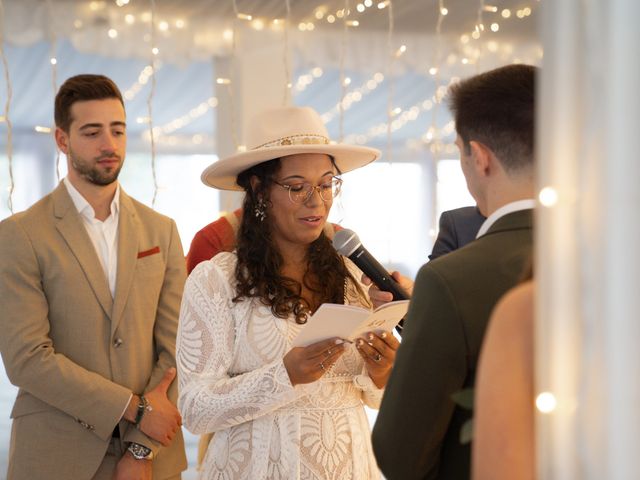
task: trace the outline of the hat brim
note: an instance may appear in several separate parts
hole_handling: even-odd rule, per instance
[[[379,150],[370,147],[334,144],[323,145],[313,144],[311,145],[296,145],[277,147],[271,147],[242,152],[218,161],[207,167],[201,175],[201,179],[204,184],[214,188],[226,190],[243,190],[236,182],[238,174],[260,163],[278,158],[296,154],[313,153],[325,154],[331,156],[342,173],[347,172],[366,165],[380,158],[381,154]]]

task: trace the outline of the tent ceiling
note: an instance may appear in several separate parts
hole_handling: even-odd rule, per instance
[[[108,74],[126,91],[134,87],[150,57],[149,1],[132,0],[121,8],[114,1],[64,0],[5,0],[5,48],[13,91],[10,114],[18,141],[21,134],[32,136],[34,125],[52,126],[53,79],[50,57],[56,56],[55,80],[57,84],[71,75],[88,72]],[[540,59],[536,31],[539,1],[508,0],[483,2],[498,7],[498,12],[482,12],[486,29],[494,21],[500,24],[500,32],[482,34],[479,65],[459,63],[466,55],[473,61],[473,39],[464,45],[459,38],[473,31],[478,18],[478,3],[467,0],[443,0],[449,12],[443,19],[440,38],[435,36],[438,0],[395,0],[393,4],[394,32],[392,46],[408,45],[407,54],[394,61],[393,107],[406,112],[432,98],[437,84],[445,84],[453,76],[467,76],[495,65],[516,60],[537,63]],[[202,106],[216,93],[214,58],[232,55],[231,43],[223,33],[235,27],[238,43],[235,55],[242,55],[243,35],[262,35],[271,42],[283,42],[283,31],[271,31],[269,21],[286,16],[286,0],[236,0],[238,11],[264,20],[264,31],[255,31],[250,22],[236,19],[231,0],[155,0],[155,23],[167,22],[168,30],[156,29],[160,63],[152,105],[154,126],[164,126]],[[326,16],[345,7],[342,0],[290,0],[292,25],[289,36],[294,78],[307,73],[314,67],[322,67],[324,74],[301,91],[294,90],[294,103],[312,106],[322,113],[334,112],[327,124],[334,139],[339,135],[339,119],[334,109],[341,95],[339,61],[342,47],[346,50],[344,70],[352,82],[347,92],[365,84],[377,72],[387,72],[389,65],[388,9],[378,9],[375,4],[361,13],[355,11],[357,1],[350,0],[351,16],[361,23],[343,38],[343,22],[327,23]],[[344,133],[351,138],[368,134],[366,143],[384,146],[387,141],[386,132],[371,136],[372,130],[388,121],[389,77],[344,113]],[[187,141],[174,146],[181,152],[214,152],[215,109],[209,109],[172,133]],[[127,101],[128,121],[132,139],[137,138],[147,129],[147,124],[137,122],[147,115],[150,82],[139,86],[139,92]],[[424,110],[393,134],[394,142],[405,143],[419,139],[434,122],[433,112]],[[428,74],[429,67],[434,66],[436,47],[440,49],[441,79]],[[316,25],[313,31],[301,32],[297,27],[299,22],[312,22]],[[516,18],[516,11],[529,6],[533,14],[523,19]],[[0,103],[6,100],[5,80],[0,78]],[[449,120],[442,111],[435,124],[441,128]],[[505,7],[512,10],[512,18],[504,19],[500,13]],[[326,12],[322,21],[315,18],[318,7]],[[115,39],[106,35],[111,27],[119,32]],[[496,45],[494,54],[486,48],[491,41]],[[200,143],[194,144],[192,135],[200,135]],[[131,15],[134,21],[128,25],[125,15]]]

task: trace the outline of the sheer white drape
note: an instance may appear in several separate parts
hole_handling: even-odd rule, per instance
[[[554,393],[558,407],[549,414],[538,415],[539,479],[638,479],[637,452],[637,432],[640,421],[640,381],[638,376],[640,325],[638,321],[640,272],[640,222],[636,211],[640,198],[637,182],[640,175],[638,126],[640,122],[640,47],[636,34],[640,3],[620,0],[545,2],[543,20],[544,67],[542,73],[539,130],[540,187],[553,187],[559,196],[556,205],[540,208],[537,224],[537,259],[535,273],[540,285],[537,305],[536,364],[538,390]]]

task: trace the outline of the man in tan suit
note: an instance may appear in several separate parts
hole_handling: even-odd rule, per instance
[[[66,80],[55,98],[56,142],[67,158],[68,175],[54,191],[27,210],[0,222],[0,349],[9,379],[20,389],[11,414],[13,419],[8,472],[9,480],[155,479],[179,478],[186,466],[180,416],[175,406],[175,340],[180,302],[185,276],[185,261],[175,222],[127,196],[116,181],[127,149],[124,104],[119,90],[109,78],[97,75],[80,75]]]

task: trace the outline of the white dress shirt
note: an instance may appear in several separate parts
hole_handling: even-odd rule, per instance
[[[110,205],[110,215],[103,221],[96,219],[94,209],[70,182],[66,176],[63,180],[65,186],[76,208],[82,217],[84,225],[89,236],[97,253],[109,285],[112,297],[115,298],[115,291],[117,271],[117,263],[118,247],[117,243],[118,235],[120,186],[118,184],[114,197]]]
[[[103,222],[95,218],[95,210],[65,176],[63,182],[77,210],[80,214],[87,232],[93,244],[107,278],[112,298],[115,298],[115,292],[117,269],[118,242],[119,208],[120,186],[118,185],[113,199],[110,205],[110,215]],[[133,395],[132,393],[127,404],[120,417],[122,418]]]
[[[533,209],[537,202],[533,199],[525,199],[506,204],[494,211],[482,224],[476,236],[478,238],[485,234],[496,221],[507,214],[522,210]]]

